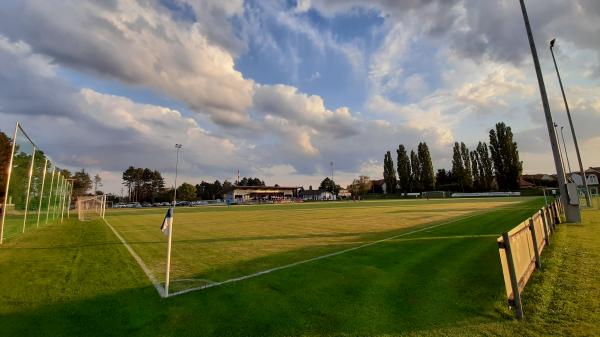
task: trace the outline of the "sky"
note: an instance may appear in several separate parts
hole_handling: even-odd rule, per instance
[[[300,0],[296,1],[190,0],[3,0],[0,4],[0,130],[11,136],[15,122],[19,121],[32,139],[61,167],[101,174],[105,191],[120,193],[122,171],[131,165],[163,171],[167,186],[173,185],[176,143],[184,144],[180,154],[180,180],[189,182],[234,180],[239,169],[241,176],[258,176],[268,184],[315,186],[334,169],[335,181],[345,186],[359,175],[382,178],[384,152],[395,151],[400,143],[414,150],[419,142],[428,143],[435,168],[450,168],[453,142],[462,141],[472,148],[480,141],[489,141],[489,130],[501,121],[512,127],[525,173],[555,173],[542,106],[520,7],[518,1],[442,0]],[[575,151],[548,43],[556,37],[555,51],[576,128],[584,166],[600,166],[600,1],[528,0],[527,5],[554,120],[565,128],[565,139],[572,168],[576,167]]]

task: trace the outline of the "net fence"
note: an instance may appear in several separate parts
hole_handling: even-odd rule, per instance
[[[71,182],[66,179],[61,169],[57,167],[49,157],[32,141],[18,122],[12,138],[2,144],[1,152],[3,156],[0,160],[2,164],[2,179],[0,179],[0,210],[1,214],[0,231],[0,244],[25,232],[58,221],[62,221],[69,211],[72,188]]]

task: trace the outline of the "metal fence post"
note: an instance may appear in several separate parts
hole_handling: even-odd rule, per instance
[[[503,238],[508,267],[510,276],[512,292],[513,292],[513,303],[515,307],[516,312],[516,316],[519,320],[523,318],[523,313],[521,299],[519,289],[517,276],[512,253],[511,249],[510,240],[508,233],[503,233],[502,236]]]
[[[31,160],[30,168],[28,177],[28,181],[25,206],[23,224],[22,233],[26,232],[25,231],[29,205],[30,195],[31,183],[33,176],[33,169],[35,160],[35,156],[36,148],[34,145],[32,148],[33,150]]]
[[[532,242],[534,247],[535,261],[536,268],[541,268],[541,262],[538,243],[537,240],[535,227],[534,223],[533,218],[529,218],[529,227],[532,237]]]
[[[0,226],[0,246],[3,242],[4,224],[7,211],[7,203],[9,196],[9,189],[12,172],[13,161],[15,150],[17,135],[19,127],[19,123],[17,121],[15,128],[12,147],[10,160],[9,161],[8,171],[7,175],[7,179],[5,189],[4,201],[3,204],[1,221]]]
[[[51,179],[49,194],[48,199],[48,204],[47,208],[45,224],[49,224],[48,223],[52,201],[52,196],[54,184],[55,170],[56,168],[53,166],[52,174]]]
[[[43,193],[44,193],[45,182],[48,159],[46,158],[45,157],[45,162],[43,170],[42,184],[42,188],[41,188],[39,205],[38,210],[38,214],[36,223],[36,227],[39,227],[40,218],[42,210]]]

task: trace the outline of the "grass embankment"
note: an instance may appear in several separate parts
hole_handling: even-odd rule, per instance
[[[600,312],[598,262],[600,255],[600,211],[586,211],[582,225],[562,225],[543,256],[543,270],[535,273],[525,292],[524,301],[525,321],[515,321],[506,306],[495,235],[517,224],[539,206],[539,199],[522,204],[514,210],[495,210],[472,218],[337,256],[221,287],[167,299],[160,299],[139,268],[106,226],[98,221],[83,223],[71,222],[47,227],[24,235],[0,249],[0,336],[48,335],[59,336],[314,335],[511,335],[599,335]]]

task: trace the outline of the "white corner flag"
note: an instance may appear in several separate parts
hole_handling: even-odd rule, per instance
[[[172,226],[173,222],[173,216],[172,207],[170,207],[167,211],[167,212],[164,219],[160,229],[164,234],[168,236]]]

